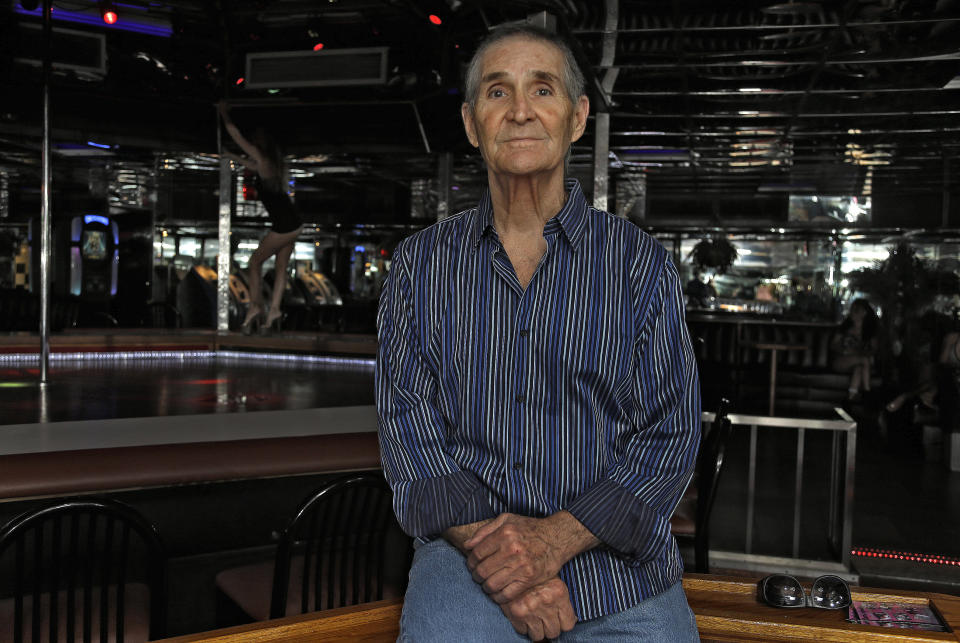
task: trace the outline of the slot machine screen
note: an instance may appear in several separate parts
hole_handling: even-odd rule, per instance
[[[85,259],[97,261],[102,260],[106,257],[107,252],[105,235],[103,231],[91,230],[84,230],[82,238],[82,254]]]

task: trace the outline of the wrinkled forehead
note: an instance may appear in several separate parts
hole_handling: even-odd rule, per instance
[[[536,71],[551,74],[557,77],[562,76],[564,61],[563,51],[551,42],[521,34],[506,38],[491,45],[483,54],[480,68],[482,77],[502,71],[498,68],[522,58],[536,59]]]

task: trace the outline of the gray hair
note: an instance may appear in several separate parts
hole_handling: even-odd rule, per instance
[[[482,42],[468,64],[465,79],[465,95],[466,101],[472,111],[475,107],[481,81],[483,55],[493,46],[509,38],[522,38],[547,43],[560,51],[564,59],[564,67],[562,71],[562,83],[571,103],[575,105],[584,92],[585,84],[584,76],[577,63],[570,48],[564,39],[541,28],[530,25],[510,25],[495,29]]]

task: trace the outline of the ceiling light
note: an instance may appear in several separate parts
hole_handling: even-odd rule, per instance
[[[739,88],[740,93],[741,92],[748,93],[756,93],[761,92],[764,90],[762,88],[746,87],[743,88]]]
[[[427,17],[431,23],[435,25],[441,25],[442,23],[442,19],[438,16],[435,14],[431,14]]]
[[[113,3],[105,0],[98,0],[98,6],[102,19],[106,24],[111,25],[116,24],[118,20],[118,15],[115,7]]]
[[[319,51],[323,49],[325,45],[321,42],[317,42],[313,47],[313,51]]]

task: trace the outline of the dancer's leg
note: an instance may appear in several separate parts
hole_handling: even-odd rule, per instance
[[[276,319],[282,316],[281,305],[283,296],[288,276],[287,271],[289,261],[294,249],[295,244],[293,240],[291,242],[279,249],[276,255],[274,274],[274,281],[271,302],[268,314],[266,320],[268,326]]]
[[[268,231],[250,258],[248,268],[248,285],[250,290],[251,302],[244,324],[263,311],[262,276],[262,267],[265,261],[271,256],[278,253],[285,245],[290,245],[292,249],[295,240],[299,233],[301,228],[285,233],[279,233]]]

